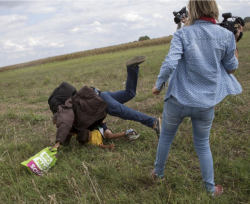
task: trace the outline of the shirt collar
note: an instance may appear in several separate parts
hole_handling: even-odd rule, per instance
[[[211,22],[214,24],[216,24],[216,22],[214,18],[206,17],[203,17],[199,18],[199,20],[203,20]]]
[[[195,20],[193,24],[214,24],[210,21],[209,21],[197,19],[198,20]]]

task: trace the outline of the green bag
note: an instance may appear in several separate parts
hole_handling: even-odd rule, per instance
[[[57,160],[57,150],[56,148],[48,147],[38,153],[34,156],[27,160],[21,163],[21,165],[25,166],[28,171],[37,175],[38,176],[44,176],[42,175],[48,171],[48,170],[54,166]]]

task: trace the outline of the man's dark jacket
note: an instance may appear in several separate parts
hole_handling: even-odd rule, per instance
[[[57,129],[56,142],[64,143],[69,134],[73,129],[77,131],[75,132],[80,135],[82,134],[86,134],[86,129],[91,130],[95,128],[106,116],[105,110],[108,106],[106,102],[101,99],[91,88],[85,86],[77,92],[77,94],[67,100],[64,105],[59,105],[57,112]]]

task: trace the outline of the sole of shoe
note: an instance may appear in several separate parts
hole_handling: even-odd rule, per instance
[[[145,56],[139,56],[134,58],[130,60],[129,59],[126,63],[126,66],[130,66],[137,65],[143,62],[147,59]]]
[[[138,139],[140,136],[140,134],[136,134],[138,135],[129,135],[129,140],[132,141]]]

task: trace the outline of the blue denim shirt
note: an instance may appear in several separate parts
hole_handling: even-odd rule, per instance
[[[236,48],[235,39],[233,33],[222,27],[211,22],[202,20],[196,20],[193,25],[182,28],[175,32],[171,42],[171,46],[168,54],[162,64],[156,83],[156,88],[160,90],[161,85],[169,79],[169,83],[165,97],[165,100],[173,96],[182,104],[188,106],[206,108],[214,106],[220,102],[225,97],[230,94],[238,94],[242,92],[241,86],[233,75],[226,72],[238,68],[238,62],[234,52]]]

